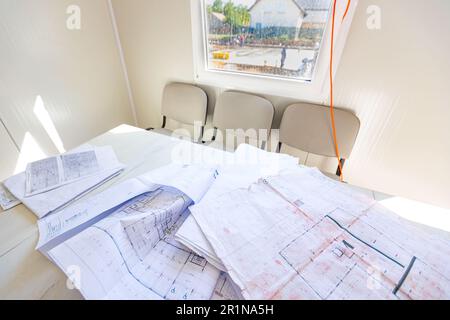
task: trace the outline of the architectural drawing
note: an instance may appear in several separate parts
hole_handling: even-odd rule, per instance
[[[65,180],[73,180],[81,178],[95,173],[100,170],[99,164],[97,160],[96,152],[92,150],[93,151],[89,151],[77,153],[71,153],[63,155],[61,157],[62,166],[64,171]]]
[[[210,299],[220,274],[219,271],[185,247],[173,240],[173,235],[188,215],[187,206],[193,202],[182,193],[171,188],[163,187],[154,192],[148,193],[132,200],[111,215],[50,251],[49,255],[64,272],[71,265],[79,266],[81,270],[81,280],[80,290],[86,299]]]
[[[218,280],[212,296],[210,300],[243,300],[240,290],[233,282],[227,273],[221,272],[220,276]]]
[[[29,164],[27,170],[27,178],[28,188],[27,193],[32,194],[41,190],[47,190],[60,184],[61,182],[60,171],[57,157],[54,157],[46,159],[40,160]]]
[[[7,210],[12,208],[21,203],[20,202],[20,201],[13,196],[9,191],[10,190],[6,189],[2,183],[0,183],[0,206],[3,210]]]
[[[284,174],[262,180],[247,189],[238,189],[191,208],[193,215],[232,279],[240,288],[244,297],[248,299],[444,299],[450,297],[450,235],[426,229],[403,220],[386,209],[343,185],[326,178],[314,169],[297,169]]]

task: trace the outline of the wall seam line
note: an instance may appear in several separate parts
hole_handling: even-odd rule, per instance
[[[12,141],[14,145],[20,154],[21,150],[21,149],[18,144],[15,140],[12,134],[9,130],[5,123],[4,122],[2,118],[0,118],[0,122],[4,128],[11,141]]]
[[[138,125],[138,119],[137,114],[136,107],[133,95],[127,67],[124,55],[124,53],[119,33],[117,22],[113,5],[111,0],[107,0],[114,34],[115,38],[116,45],[118,50],[122,68],[123,73],[125,80],[128,93],[128,96],[131,109],[134,122],[137,127]]]

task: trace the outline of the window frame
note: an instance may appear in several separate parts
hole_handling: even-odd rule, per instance
[[[286,97],[325,104],[329,97],[330,44],[331,30],[331,14],[327,22],[313,76],[311,81],[273,76],[234,72],[233,71],[208,69],[208,61],[207,52],[208,48],[207,37],[207,26],[205,4],[205,0],[191,0],[191,19],[194,69],[194,80],[196,84],[218,87],[227,90],[236,90],[247,91],[261,94]],[[336,14],[334,60],[333,67],[334,77],[343,53],[350,28],[359,0],[352,0],[345,20],[342,24],[338,23],[346,10],[347,1],[339,0],[337,4]]]

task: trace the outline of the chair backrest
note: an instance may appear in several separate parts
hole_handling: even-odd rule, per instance
[[[213,120],[213,126],[223,131],[227,129],[242,129],[246,131],[250,129],[254,129],[258,131],[264,129],[270,132],[274,115],[274,108],[271,102],[261,97],[249,94],[237,92],[225,92],[219,96],[216,102]]]
[[[175,120],[184,124],[194,125],[195,122],[201,122],[202,126],[206,125],[207,105],[207,94],[200,88],[189,84],[174,83],[166,85],[164,90],[162,104],[162,115],[170,119]]]
[[[309,153],[330,157],[336,156],[332,130],[332,126],[330,116],[330,108],[323,106],[304,103],[298,103],[289,106],[284,113],[281,124],[280,131],[280,142]],[[348,159],[355,143],[360,127],[360,120],[351,112],[339,109],[335,109],[335,121],[340,155],[342,159]]]

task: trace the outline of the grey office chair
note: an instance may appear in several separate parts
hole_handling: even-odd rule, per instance
[[[277,152],[280,152],[283,144],[306,152],[328,157],[335,157],[336,155],[332,132],[332,127],[330,117],[330,111],[329,107],[304,103],[296,103],[288,107],[284,113],[280,128],[280,140]],[[335,118],[340,156],[341,167],[343,167],[346,159],[350,156],[360,128],[360,120],[351,112],[339,109],[335,109]],[[337,177],[341,175],[339,166],[336,173]]]
[[[163,122],[162,127],[157,129],[151,128],[147,129],[166,135],[171,135],[173,131],[166,128],[167,119],[171,119],[183,124],[194,126],[196,122],[201,124],[201,131],[199,140],[203,138],[204,127],[206,123],[207,111],[207,95],[202,89],[193,85],[178,83],[167,84],[163,92],[162,107],[161,111],[163,118]]]
[[[216,139],[218,129],[225,136],[227,129],[232,129],[239,133],[245,134],[249,129],[254,129],[257,134],[256,139],[263,142],[258,147],[265,148],[271,128],[274,115],[274,108],[270,101],[258,96],[244,93],[231,92],[225,92],[218,97],[215,107],[213,119],[214,134],[212,140]],[[260,136],[260,129],[266,130],[267,136]]]

